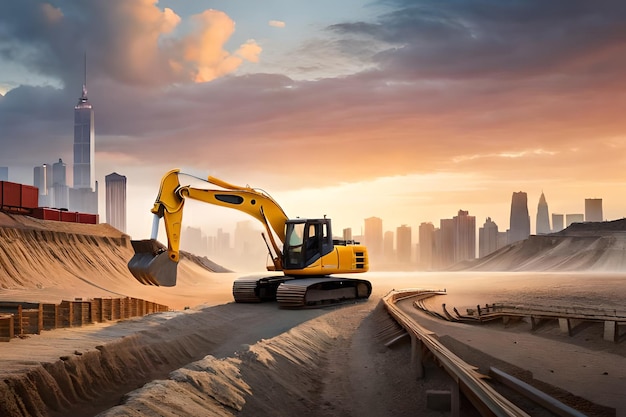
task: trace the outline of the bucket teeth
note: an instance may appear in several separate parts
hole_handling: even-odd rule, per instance
[[[128,263],[128,267],[133,276],[140,282],[145,285],[150,285],[171,287],[176,285],[177,271],[177,262],[170,260],[166,247],[159,242],[153,239],[146,240],[131,241],[135,254]]]

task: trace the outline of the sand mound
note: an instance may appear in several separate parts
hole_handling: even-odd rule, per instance
[[[323,314],[274,337],[261,340],[229,357],[219,359],[211,355],[171,372],[168,379],[153,381],[127,395],[123,403],[104,412],[99,416],[170,416],[193,415],[230,416],[322,416],[357,415],[366,417],[384,415],[406,415],[417,412],[425,416],[441,415],[426,409],[423,395],[418,395],[426,385],[430,388],[445,386],[450,383],[445,373],[432,369],[430,381],[416,381],[410,367],[401,366],[407,359],[408,345],[396,352],[375,346],[377,332],[389,326],[390,317],[380,305],[372,310],[376,303],[370,302],[340,308]],[[390,363],[394,364],[394,372],[389,371]]]
[[[198,293],[197,287],[215,282],[212,272],[228,272],[227,270],[205,258],[182,252],[178,270],[178,287],[168,289],[144,286],[134,279],[127,267],[128,262],[134,254],[129,236],[106,224],[83,224],[41,220],[19,215],[0,213],[0,300],[57,303],[63,299],[125,296],[145,299],[175,308],[199,304],[208,300],[198,300],[188,296]]]
[[[262,340],[245,351],[232,358],[217,359],[210,355],[171,373],[168,380],[154,381],[128,395],[123,405],[115,407],[100,415],[109,417],[116,416],[154,416],[205,415],[209,409],[212,415],[221,416],[246,415],[271,415],[278,412],[291,410],[292,415],[311,415],[310,410],[319,406],[311,401],[312,393],[322,389],[319,374],[325,360],[325,354],[340,334],[328,324],[329,318],[325,316],[303,324],[269,340]],[[280,408],[273,402],[266,400],[280,392]]]
[[[531,235],[528,239],[511,244],[477,260],[457,265],[452,269],[459,270],[505,271],[621,271],[626,270],[626,218],[617,221],[592,223],[576,223],[561,232],[547,235]]]

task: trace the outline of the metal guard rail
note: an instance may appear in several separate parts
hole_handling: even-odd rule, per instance
[[[513,416],[530,417],[528,414],[500,394],[490,385],[484,381],[485,376],[477,371],[476,367],[469,365],[449,350],[441,343],[437,339],[435,334],[416,323],[406,314],[396,306],[396,301],[435,292],[422,290],[409,290],[401,291],[393,290],[382,298],[388,312],[407,332],[421,341],[423,345],[427,347],[440,364],[459,386],[460,390],[465,393],[468,398],[483,415],[508,417]]]

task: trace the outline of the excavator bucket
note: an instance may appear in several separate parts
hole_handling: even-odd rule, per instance
[[[171,287],[176,285],[177,271],[177,263],[169,259],[167,248],[155,239],[147,239],[145,240],[135,240],[131,241],[135,254],[128,263],[128,267],[133,276],[140,282],[145,285],[150,285]]]

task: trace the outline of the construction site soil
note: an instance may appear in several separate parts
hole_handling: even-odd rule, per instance
[[[172,311],[134,318],[42,332],[0,344],[0,415],[5,416],[287,416],[362,416],[403,415],[446,416],[449,412],[428,408],[426,392],[451,390],[451,378],[430,360],[426,362],[426,377],[418,380],[410,366],[410,343],[401,342],[385,347],[393,323],[379,301],[392,288],[446,289],[446,295],[432,300],[433,309],[442,303],[464,309],[492,302],[519,302],[552,305],[581,305],[607,309],[622,309],[625,303],[626,238],[620,223],[555,235],[532,237],[458,271],[436,272],[369,272],[363,276],[373,283],[374,292],[368,301],[315,309],[293,310],[279,309],[275,303],[241,304],[232,303],[232,282],[240,275],[220,268],[207,259],[188,255],[180,261],[178,286],[169,288],[143,286],[134,279],[125,265],[133,254],[128,236],[107,225],[68,224],[0,213],[0,301],[50,302],[95,297],[135,297],[170,306]],[[568,336],[549,326],[535,333],[521,326],[451,324],[415,315],[426,326],[433,327],[443,343],[467,361],[484,370],[496,365],[535,383],[590,416],[626,416],[626,342],[623,337],[616,343],[604,341],[595,326]],[[540,359],[555,348],[564,352],[547,365]],[[541,415],[531,404],[529,415]],[[606,394],[597,394],[604,380]]]

